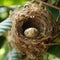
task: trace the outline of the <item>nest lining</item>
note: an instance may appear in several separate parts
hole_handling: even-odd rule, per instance
[[[18,33],[19,37],[21,35],[24,37],[25,37],[24,34],[25,29],[32,27],[37,28],[39,32],[38,36],[34,38],[36,39],[37,37],[37,39],[43,37],[40,33],[41,32],[43,32],[44,25],[39,23],[36,18],[29,18],[25,20],[24,19],[22,26],[19,27],[18,25],[17,28]],[[20,24],[21,26],[21,23]],[[19,28],[19,29],[18,30],[18,28]],[[19,34],[20,34],[20,35],[19,35]]]

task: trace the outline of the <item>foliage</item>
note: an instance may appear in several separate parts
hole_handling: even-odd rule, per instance
[[[6,31],[10,30],[10,29],[12,25],[12,20],[11,22],[10,18],[7,18],[7,19],[0,23],[0,35],[3,35]]]
[[[47,58],[48,56],[47,60],[60,60],[60,46],[53,46],[51,47],[50,47],[48,52],[50,52],[46,55],[48,55]],[[7,18],[7,19],[0,23],[0,36],[5,35],[3,34],[10,30],[12,26],[12,22],[10,18]],[[1,0],[0,2],[0,6],[6,6],[17,5],[21,5],[26,4],[24,3],[31,0]],[[58,19],[58,22],[60,22],[60,13],[59,10],[53,9],[55,8],[48,7],[48,10],[50,10],[57,21],[57,17]],[[5,50],[5,54],[3,54],[0,58],[4,58],[4,57],[7,53],[8,52],[8,48],[6,46],[5,44],[8,44],[6,43],[4,44],[5,46],[4,46],[1,48]],[[13,48],[12,53],[14,57],[16,56],[17,58],[18,54],[18,52],[16,55],[15,51],[16,52]],[[49,3],[54,4],[56,3],[56,0],[50,0]],[[58,0],[58,2],[56,6],[60,7],[60,1]],[[12,57],[11,60],[13,60]],[[18,60],[18,58],[15,59]],[[59,39],[60,41],[60,38]],[[1,49],[0,48],[0,50],[1,50]],[[52,54],[52,55],[51,56],[51,54]],[[57,59],[57,57],[58,57],[58,58]],[[2,60],[3,60],[4,59],[2,59]],[[59,18],[58,18],[58,17],[59,17]]]
[[[9,56],[9,60],[20,60],[20,56],[18,51],[15,49],[13,49]]]
[[[29,0],[1,0],[0,2],[0,6],[6,6],[17,5],[21,5],[25,3],[27,2],[25,1],[31,1]]]

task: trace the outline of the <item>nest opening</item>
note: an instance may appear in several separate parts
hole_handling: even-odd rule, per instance
[[[38,36],[31,39],[38,39],[42,37],[40,33],[42,30],[41,30],[41,27],[42,25],[41,26],[39,20],[36,19],[36,17],[35,18],[27,18],[28,19],[22,20],[23,24],[21,25],[21,23],[18,25],[17,29],[19,37],[25,38],[26,36],[24,36],[24,31],[25,31],[25,29],[33,27],[33,28],[36,28],[38,30],[39,33],[38,33]],[[21,26],[20,25],[21,25]]]

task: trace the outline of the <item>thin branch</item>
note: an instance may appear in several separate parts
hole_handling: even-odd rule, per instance
[[[44,45],[48,46],[59,45],[60,45],[60,43],[51,43],[47,44]]]
[[[55,9],[60,10],[60,8],[52,5],[48,3],[41,1],[42,3],[43,4],[47,6],[51,7]]]
[[[54,39],[53,40],[57,38],[60,34],[60,32],[58,33],[54,36],[53,37],[51,36],[45,37],[37,41],[39,42],[46,41],[50,39]]]

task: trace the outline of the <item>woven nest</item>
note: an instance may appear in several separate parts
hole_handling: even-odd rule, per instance
[[[40,57],[43,57],[44,53],[46,52],[48,48],[48,44],[51,43],[52,43],[53,39],[52,38],[55,34],[56,36],[57,31],[58,33],[57,24],[55,20],[50,12],[42,8],[39,4],[33,3],[29,3],[27,8],[24,8],[20,11],[14,12],[16,13],[11,13],[11,17],[13,21],[12,20],[13,23],[12,28],[11,32],[12,30],[11,36],[12,34],[13,39],[14,38],[12,42],[15,48],[21,52],[21,53],[26,55],[27,57],[23,59],[28,60],[28,59],[35,60],[42,60],[44,59]],[[39,33],[37,37],[33,38],[27,38],[26,35],[25,37],[23,32],[26,31],[24,30],[31,27],[34,27],[38,29]]]

